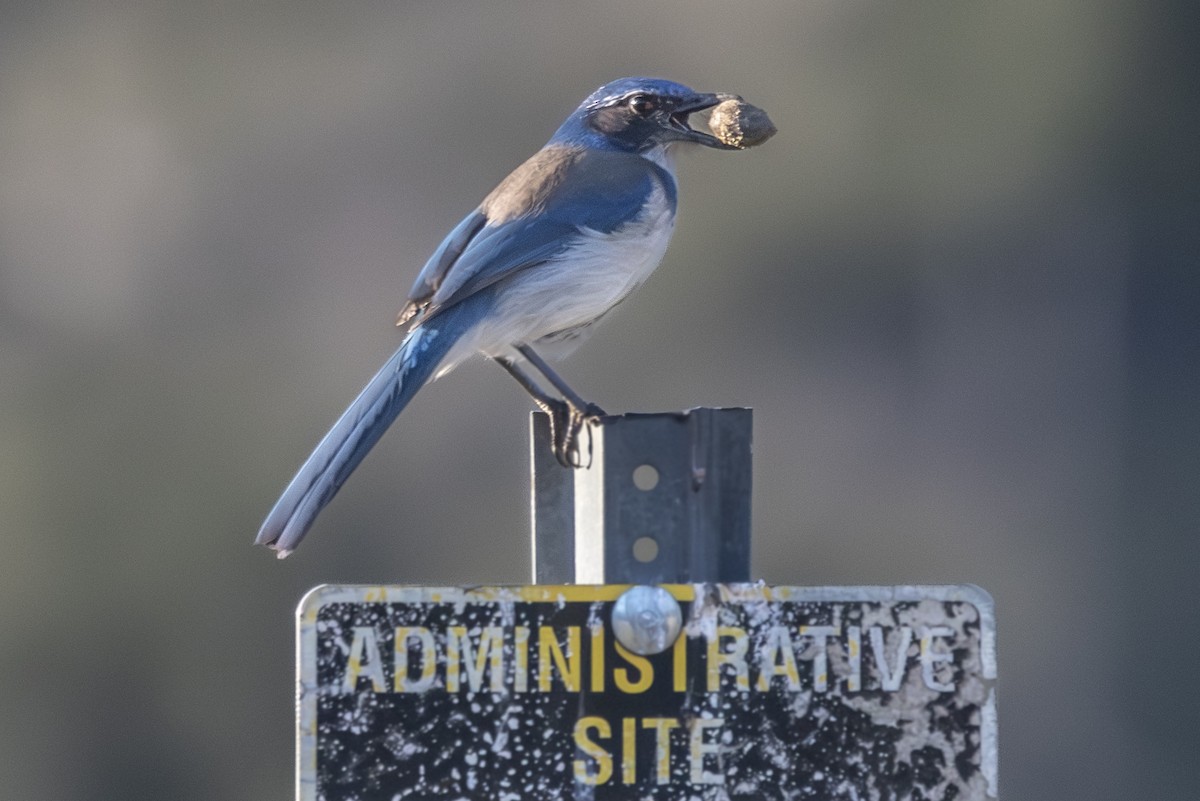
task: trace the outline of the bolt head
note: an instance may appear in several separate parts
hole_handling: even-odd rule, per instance
[[[660,587],[640,585],[629,589],[616,600],[612,612],[612,628],[617,641],[631,652],[646,656],[657,654],[666,650],[674,644],[682,630],[682,611],[677,601],[668,591]]]

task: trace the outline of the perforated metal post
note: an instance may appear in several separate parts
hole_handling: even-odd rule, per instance
[[[534,577],[535,583],[613,583],[742,582],[750,580],[750,518],[752,410],[743,408],[697,408],[682,412],[604,416],[581,431],[585,466],[574,469],[561,467],[552,454],[548,417],[539,411],[531,416],[531,446]]]

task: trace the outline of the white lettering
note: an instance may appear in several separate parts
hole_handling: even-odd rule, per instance
[[[724,718],[705,719],[701,718],[693,718],[689,726],[690,780],[692,784],[724,784],[724,774],[720,770],[720,752],[721,748],[719,742],[704,742],[704,732],[710,729],[720,729],[724,724]],[[715,755],[718,762],[718,773],[710,773],[704,770],[704,760],[707,755]]]
[[[950,627],[944,626],[935,627],[923,627],[920,644],[920,659],[922,667],[922,675],[926,686],[930,689],[941,692],[951,692],[956,689],[954,684],[939,682],[935,674],[935,664],[953,662],[953,653],[949,651],[933,651],[933,644],[934,638],[951,638],[954,633]]]
[[[912,629],[906,626],[900,628],[900,641],[896,653],[895,668],[890,667],[885,653],[885,646],[883,628],[874,625],[870,630],[871,643],[875,658],[875,663],[880,675],[882,689],[886,691],[898,691],[903,680],[907,663],[908,651],[912,641],[913,635]]]
[[[749,642],[745,629],[728,626],[718,626],[714,636],[710,637],[708,644],[707,673],[707,687],[709,692],[717,692],[720,688],[720,670],[723,665],[732,668],[735,674],[735,688],[740,691],[749,691],[749,670],[746,659]],[[723,639],[732,640],[732,646],[729,651],[723,651],[720,644]]]
[[[760,654],[759,673],[756,683],[756,690],[765,692],[770,689],[772,679],[776,676],[785,676],[788,691],[797,691],[801,688],[792,639],[787,629],[782,626],[773,626],[768,631],[764,648]]]

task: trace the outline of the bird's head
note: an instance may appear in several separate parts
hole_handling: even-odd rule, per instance
[[[716,94],[699,93],[683,85],[662,79],[648,78],[623,78],[602,86],[585,99],[559,130],[555,139],[566,140],[585,140],[639,153],[680,142],[691,142],[719,149],[736,149],[707,133],[691,128],[688,122],[689,114],[716,106],[721,100]]]

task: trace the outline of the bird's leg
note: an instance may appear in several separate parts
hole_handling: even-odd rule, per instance
[[[597,406],[585,402],[555,375],[556,381],[552,381],[561,392],[565,387],[564,398],[556,398],[544,391],[535,380],[512,360],[505,357],[493,357],[530,394],[536,405],[549,415],[553,451],[557,461],[565,467],[576,468],[583,466],[579,444],[579,433],[585,421],[590,417],[603,413]],[[538,362],[545,364],[535,353]]]
[[[605,415],[605,410],[593,403],[586,401],[559,376],[533,348],[524,343],[517,346],[517,351],[547,379],[563,396],[571,411],[570,419],[562,452],[556,451],[559,462],[564,464],[569,463],[576,468],[583,466],[578,435],[586,422]],[[589,442],[588,462],[590,463],[590,440]]]
[[[530,395],[538,407],[549,416],[552,447],[557,461],[565,467],[579,467],[578,458],[572,458],[572,450],[577,455],[577,418],[568,401],[554,397],[544,391],[531,376],[524,371],[512,360],[504,357],[494,357],[496,362],[502,366]]]
[[[515,349],[531,364],[561,393],[563,397],[577,412],[585,417],[596,417],[605,415],[605,411],[595,404],[584,400],[559,376],[548,365],[529,345],[520,345]]]

